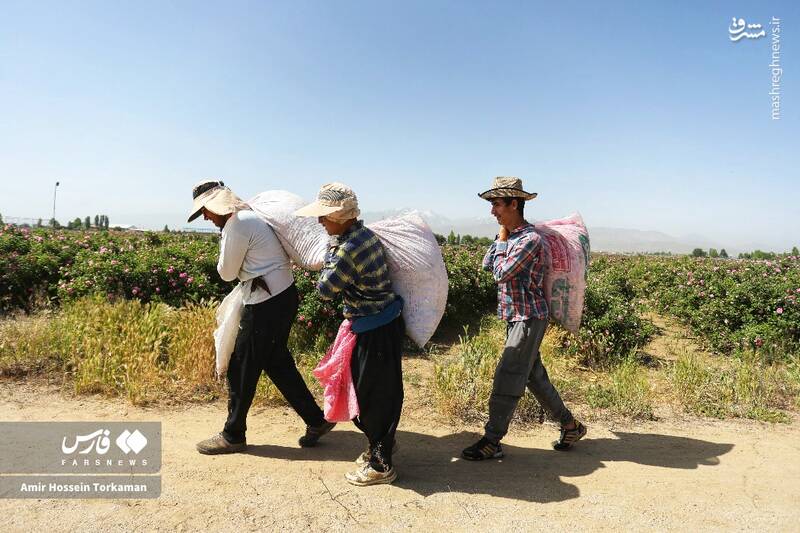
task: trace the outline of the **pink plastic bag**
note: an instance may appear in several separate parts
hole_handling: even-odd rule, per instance
[[[356,344],[357,335],[352,332],[350,320],[344,320],[340,326],[335,341],[328,350],[326,354],[313,371],[314,376],[319,380],[324,389],[324,418],[330,422],[339,422],[350,421],[360,414],[355,388],[352,380],[351,365],[352,354]]]
[[[542,237],[545,251],[544,288],[545,296],[549,306],[550,317],[564,328],[573,333],[577,333],[581,322],[590,254],[590,246],[588,232],[581,217],[577,212],[565,218],[537,223],[534,230]]]

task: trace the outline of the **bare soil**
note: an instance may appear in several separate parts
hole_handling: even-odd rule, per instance
[[[504,443],[506,459],[475,464],[458,459],[460,451],[478,436],[481,427],[457,425],[436,415],[426,394],[431,363],[423,359],[406,360],[407,399],[398,437],[400,449],[395,459],[399,475],[395,484],[363,488],[351,487],[342,477],[365,446],[365,438],[350,424],[341,424],[314,449],[301,449],[296,442],[303,429],[302,421],[287,407],[253,408],[249,418],[247,453],[211,457],[198,454],[193,445],[222,428],[226,402],[135,408],[122,399],[75,396],[61,388],[36,381],[0,380],[0,421],[142,420],[163,422],[162,496],[153,500],[0,500],[4,531],[222,530],[343,530],[347,529],[502,530],[750,530],[797,531],[800,517],[800,424],[773,425],[749,421],[719,421],[675,416],[658,422],[634,423],[600,419],[592,421],[587,438],[568,453],[552,451],[549,443],[557,434],[555,426],[514,427]]]

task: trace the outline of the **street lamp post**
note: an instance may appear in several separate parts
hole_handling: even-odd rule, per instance
[[[57,189],[60,183],[58,180],[55,184],[54,191],[53,207],[52,220],[52,224],[55,228],[56,214],[56,197]]]

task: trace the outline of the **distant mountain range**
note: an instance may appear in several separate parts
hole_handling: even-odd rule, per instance
[[[735,257],[741,252],[749,252],[757,249],[780,252],[788,251],[762,242],[744,243],[719,242],[701,235],[674,236],[659,231],[589,226],[589,231],[592,250],[597,251],[621,253],[667,252],[675,254],[691,253],[694,248],[726,250],[730,256]],[[430,225],[434,232],[447,236],[452,231],[457,234],[481,237],[494,237],[497,232],[497,224],[493,217],[485,216],[466,218],[450,218],[434,212],[405,208],[389,210],[364,212],[361,216],[367,223],[415,211]],[[191,224],[187,224],[185,214],[165,213],[146,215],[120,215],[111,217],[112,225],[121,222],[143,228],[158,230],[163,229],[165,222],[172,229],[196,230],[200,228],[216,231],[209,223],[198,220]]]
[[[758,246],[745,250],[729,247],[699,235],[692,235],[677,237],[656,231],[601,227],[588,227],[592,251],[623,253],[668,252],[675,254],[687,254],[697,247],[706,250],[710,248],[720,249],[725,248],[729,255],[734,256],[742,251],[750,251]],[[431,227],[433,231],[446,236],[452,231],[457,234],[481,237],[494,237],[497,232],[497,222],[490,217],[451,219],[430,211],[419,211],[411,209],[396,209],[383,211],[362,213],[362,216],[367,223],[412,212],[418,213]]]

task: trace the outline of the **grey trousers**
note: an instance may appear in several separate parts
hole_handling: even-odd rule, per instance
[[[550,418],[564,425],[569,424],[574,417],[564,404],[559,394],[550,381],[546,370],[542,364],[539,349],[548,324],[547,320],[530,319],[526,321],[508,323],[505,347],[495,373],[492,392],[489,402],[489,418],[485,426],[485,437],[497,443],[505,436],[517,405],[527,386]]]

